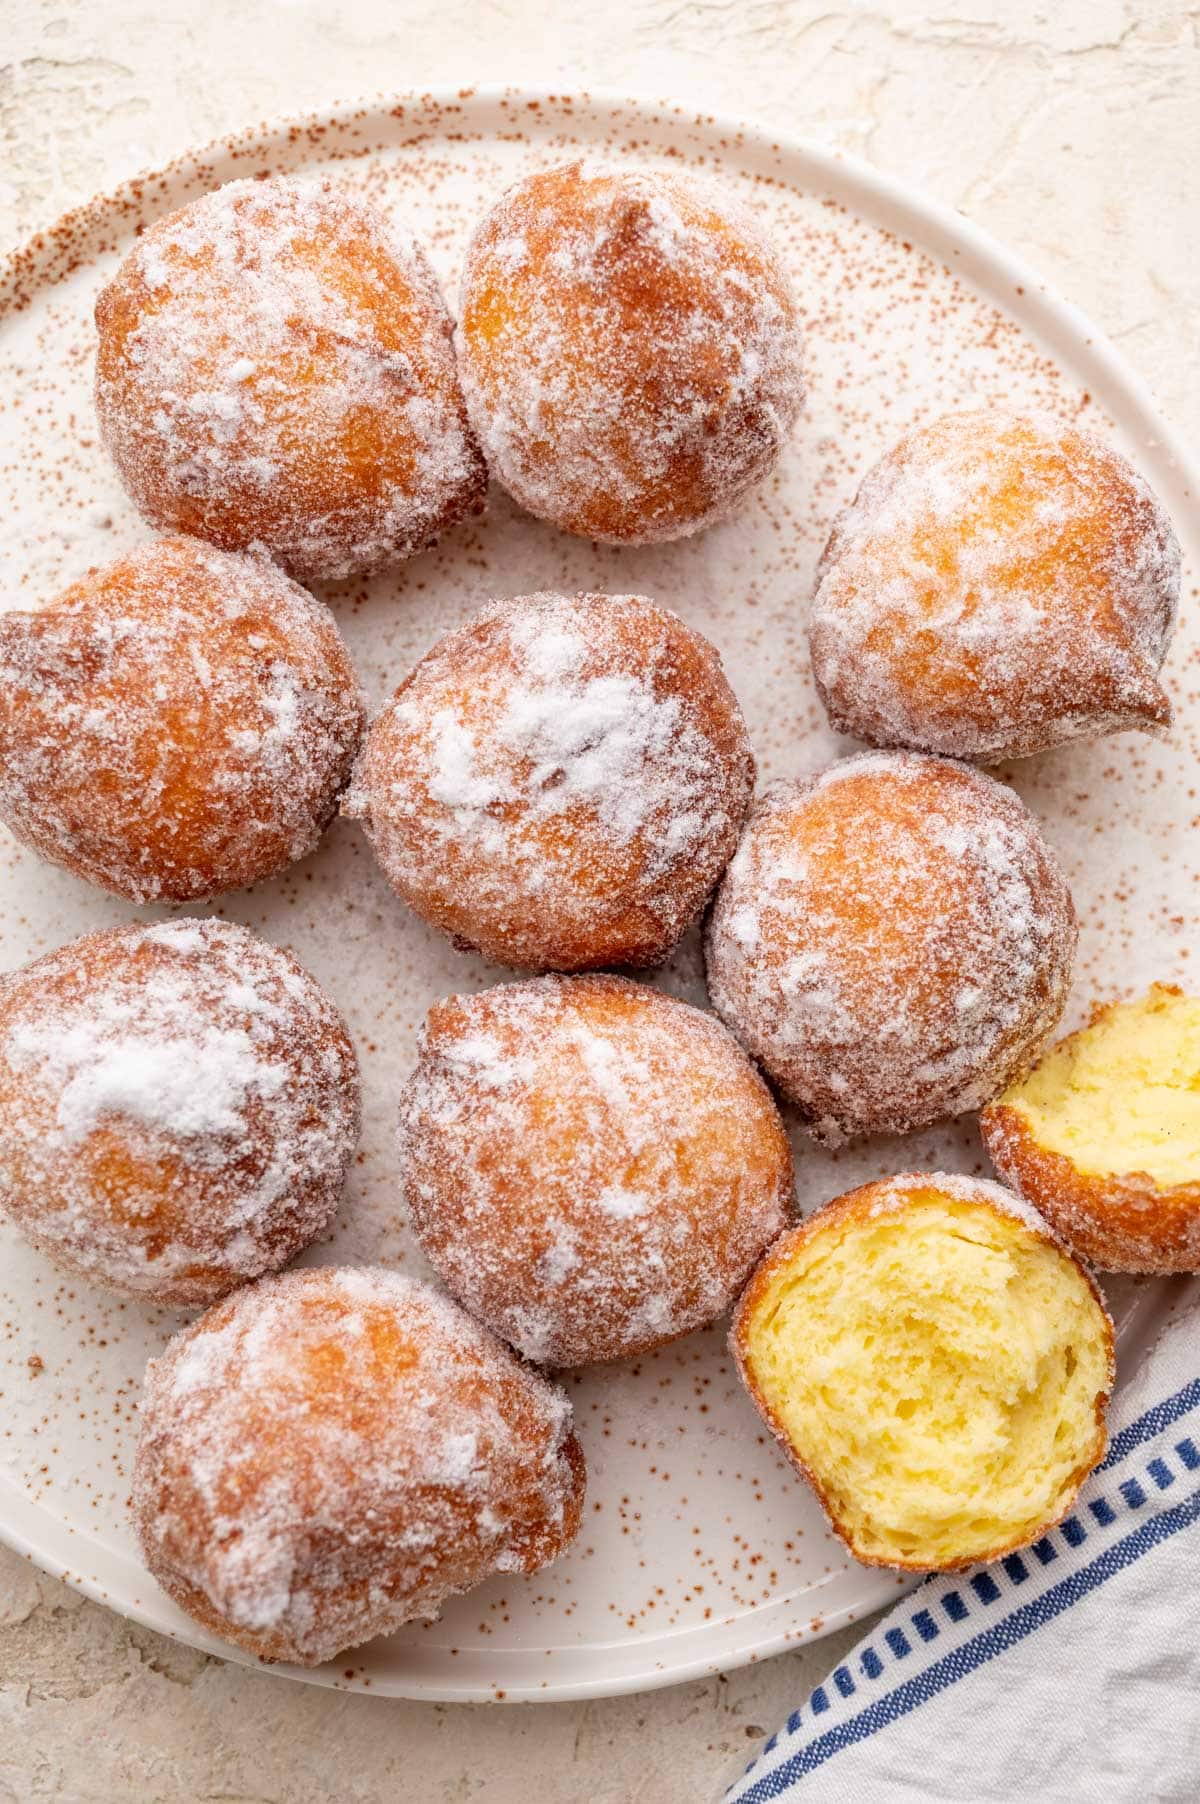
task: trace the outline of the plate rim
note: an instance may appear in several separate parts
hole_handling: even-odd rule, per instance
[[[894,231],[897,216],[913,224],[915,241],[998,305],[1005,290],[1019,297],[1022,328],[1081,375],[1092,369],[1107,412],[1133,438],[1178,515],[1200,495],[1200,461],[1160,406],[1149,384],[1089,317],[1020,255],[967,215],[857,155],[721,112],[698,111],[677,98],[634,94],[608,87],[484,84],[461,88],[439,86],[377,93],[275,117],[219,135],[94,194],[16,242],[0,259],[0,325],[27,304],[23,291],[53,287],[99,253],[93,244],[55,276],[46,267],[56,248],[135,207],[154,217],[178,204],[168,193],[171,183],[212,166],[213,184],[233,178],[218,167],[261,146],[264,156],[309,142],[318,160],[324,148],[311,135],[330,126],[343,129],[415,113],[464,114],[486,137],[488,116],[517,107],[530,136],[628,112],[653,134],[673,115],[711,144],[715,166],[725,157],[791,166],[806,178],[785,183],[802,193],[855,198],[857,212]],[[619,1675],[485,1686],[466,1678],[461,1685],[415,1677],[365,1679],[336,1661],[314,1669],[266,1663],[205,1631],[176,1608],[145,1574],[154,1601],[118,1602],[98,1579],[80,1572],[65,1556],[66,1544],[87,1545],[94,1537],[47,1511],[0,1470],[0,1503],[7,1493],[55,1527],[50,1545],[39,1545],[0,1509],[0,1540],[41,1569],[133,1622],[251,1671],[333,1689],[426,1702],[571,1702],[647,1691],[728,1672],[818,1639],[897,1599],[919,1582],[862,1568],[863,1582],[888,1580],[887,1598],[843,1604],[820,1618],[743,1643],[717,1659],[695,1657],[671,1666],[652,1660],[646,1668]],[[732,1631],[752,1610],[703,1626]],[[154,206],[153,189],[161,190],[162,207]],[[362,1649],[340,1657],[352,1664]]]

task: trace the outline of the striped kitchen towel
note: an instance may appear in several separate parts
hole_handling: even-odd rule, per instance
[[[1109,1451],[1064,1522],[1026,1550],[966,1573],[933,1576],[906,1597],[806,1699],[724,1794],[727,1804],[812,1803],[1063,1804],[1139,1804],[1151,1800],[1200,1800],[1200,1282],[1183,1287],[1162,1336],[1111,1406]]]

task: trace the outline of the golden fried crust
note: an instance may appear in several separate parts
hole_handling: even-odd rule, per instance
[[[566,971],[659,964],[698,914],[732,851],[753,786],[754,762],[743,718],[714,646],[672,613],[638,596],[544,594],[494,604],[435,644],[373,721],[342,811],[362,819],[385,874],[406,903],[461,945],[508,966]]]
[[[353,1043],[336,1007],[294,958],[233,923],[212,919],[129,925],[88,934],[0,980],[0,1204],[30,1241],[57,1264],[114,1293],[173,1306],[201,1306],[287,1262],[326,1231],[337,1207],[359,1132],[359,1077]]]
[[[1035,821],[1012,791],[969,765],[905,752],[875,752],[844,759],[809,777],[771,786],[752,807],[736,852],[718,887],[706,927],[706,968],[712,1005],[801,1114],[814,1136],[830,1144],[867,1133],[900,1133],[981,1106],[1028,1066],[1052,1033],[1066,999],[1077,936],[1074,908],[1062,870]]]
[[[752,1373],[749,1357],[757,1312],[776,1278],[790,1268],[799,1249],[840,1224],[862,1223],[881,1214],[903,1215],[908,1200],[914,1193],[938,1189],[943,1180],[933,1174],[909,1173],[861,1186],[821,1206],[775,1243],[751,1278],[733,1313],[728,1343],[740,1377],[757,1410],[786,1456],[813,1490],[831,1526],[856,1560],[863,1564],[900,1570],[927,1571],[932,1569],[922,1562],[883,1558],[858,1546],[836,1511],[836,1505],[767,1402]],[[1060,1510],[1033,1530],[963,1559],[944,1562],[937,1570],[962,1570],[1000,1557],[1035,1540],[1067,1515],[1084,1480],[1100,1461],[1107,1445],[1106,1411],[1115,1377],[1115,1340],[1105,1301],[1092,1275],[1050,1225],[1014,1197],[1013,1202],[1026,1229],[1073,1261],[1090,1288],[1105,1324],[1108,1349],[1108,1384],[1095,1401],[1095,1439],[1088,1455],[1069,1480]],[[972,1180],[959,1180],[970,1187],[971,1200],[987,1204],[987,1188]],[[1009,1212],[993,1203],[994,1212],[1004,1218]]]
[[[909,432],[866,476],[854,501],[839,514],[819,566],[809,633],[815,679],[834,727],[871,743],[989,761],[1029,755],[1075,738],[1169,725],[1172,707],[1157,678],[1175,622],[1180,578],[1180,551],[1165,510],[1128,461],[1098,437],[1048,417],[988,412],[943,415]]]
[[[149,1571],[177,1605],[212,1634],[256,1656],[268,1664],[284,1661],[308,1668],[336,1655],[332,1650],[310,1659],[286,1631],[247,1631],[234,1626],[205,1593],[176,1570],[158,1550],[142,1542]],[[586,1463],[579,1437],[572,1433],[558,1450],[569,1475],[569,1489],[561,1522],[536,1521],[510,1545],[511,1564],[505,1568],[528,1575],[541,1570],[568,1548],[579,1530],[586,1488]],[[380,1589],[376,1578],[360,1579],[347,1588],[338,1605],[345,1610],[402,1609],[399,1587]],[[464,1586],[457,1583],[455,1555],[447,1551],[441,1575],[450,1594],[493,1575],[486,1573]],[[321,1535],[314,1534],[309,1545],[314,1564],[337,1550],[337,1537],[328,1537],[324,1547]],[[402,1520],[397,1526],[401,1534],[408,1523]],[[380,1633],[395,1625],[389,1620]],[[173,1507],[168,1493],[165,1507]]]
[[[38,612],[11,611],[0,617],[0,813],[16,835],[41,855],[108,891],[136,902],[197,900],[270,878],[315,847],[350,773],[364,723],[364,704],[351,662],[330,610],[264,559],[222,551],[182,535],[157,541],[87,575]]]
[[[1199,1270],[1200,1183],[1163,1188],[1142,1172],[1110,1176],[1081,1172],[1069,1158],[1038,1144],[1027,1119],[1017,1110],[999,1101],[983,1111],[979,1120],[986,1149],[998,1174],[1039,1210],[1081,1257],[1108,1271],[1162,1276]]]
[[[154,526],[195,534],[228,549],[264,548],[300,580],[336,579],[385,567],[424,548],[445,528],[481,506],[486,481],[482,459],[468,428],[454,362],[450,319],[423,249],[383,217],[332,185],[275,180],[230,182],[157,223],[142,237],[97,301],[96,405],[104,441],[134,502]]]
[[[457,346],[468,408],[493,471],[521,506],[571,532],[617,544],[668,540],[696,530],[723,513],[772,467],[802,405],[797,306],[785,268],[751,216],[701,184],[661,171],[609,169],[577,162],[531,176],[508,191],[477,228],[464,267]]]
[[[566,1397],[432,1288],[378,1267],[294,1271],[239,1292],[176,1336],[148,1370],[133,1488],[134,1518],[149,1569],[178,1604],[211,1631],[261,1657],[310,1666],[414,1619],[434,1617],[445,1599],[501,1572],[533,1572],[557,1557],[579,1529],[585,1482],[584,1462]]]
[[[554,1367],[631,1357],[706,1325],[726,1311],[755,1262],[792,1215],[791,1146],[769,1092],[733,1039],[712,1016],[660,992],[612,976],[588,975],[500,986],[478,995],[450,997],[431,1009],[414,1071],[401,1096],[399,1144],[403,1192],[420,1245],[459,1302],[528,1357]]]

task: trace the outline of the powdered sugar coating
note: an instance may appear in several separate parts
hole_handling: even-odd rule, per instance
[[[449,316],[424,251],[408,233],[328,181],[309,184],[281,179],[228,183],[151,226],[97,301],[96,407],[106,445],[136,505],[156,526],[194,533],[228,548],[264,548],[300,579],[332,579],[382,568],[414,554],[483,501],[483,463],[469,430],[454,364]]]
[[[809,631],[814,673],[834,727],[876,744],[982,759],[1024,756],[1076,738],[1169,725],[1172,710],[1157,677],[1176,621],[1181,555],[1169,518],[1149,487],[1124,457],[1097,437],[1054,418],[988,411],[943,416],[909,434],[867,474],[853,503],[838,515],[821,563]]]
[[[696,531],[724,513],[775,465],[804,399],[795,300],[785,268],[751,216],[723,194],[700,182],[660,171],[619,169],[580,161],[532,175],[509,189],[475,230],[464,265],[457,342],[466,403],[493,473],[524,508],[575,533],[618,544],[669,540]]]
[[[768,1092],[730,1035],[710,1016],[673,998],[617,977],[542,978],[442,1001],[428,1015],[417,1065],[401,1097],[399,1146],[404,1194],[421,1245],[459,1301],[530,1358],[554,1366],[623,1358],[704,1326],[725,1312],[764,1250],[787,1223],[793,1203],[789,1143]]]
[[[264,559],[219,551],[195,539],[176,537],[148,544],[80,581],[40,611],[0,614],[0,813],[15,834],[40,854],[112,892],[137,902],[196,900],[271,877],[315,847],[350,771],[363,727],[364,703],[350,660],[329,610]]]
[[[335,1213],[359,1127],[359,1082],[354,1050],[341,1015],[316,982],[290,955],[227,921],[186,920],[94,932],[0,979],[0,1203],[42,1252],[110,1291],[176,1304],[202,1303],[281,1265],[325,1231]]]
[[[814,1136],[828,1144],[872,1132],[903,1132],[983,1105],[1036,1057],[1059,1019],[1069,984],[1078,928],[1065,878],[1032,817],[1011,791],[969,766],[909,753],[870,753],[842,761],[807,779],[776,785],[758,802],[716,896],[706,938],[708,987],[715,1008],[801,1113]]]
[[[385,873],[406,902],[458,941],[504,963],[547,970],[659,963],[698,914],[733,849],[753,785],[754,765],[741,712],[712,645],[673,614],[640,596],[542,594],[494,604],[435,644],[372,724],[342,812],[362,817]]]
[[[175,1600],[208,1628],[265,1657],[314,1665],[415,1618],[435,1616],[444,1599],[498,1572],[531,1572],[548,1563],[574,1537],[582,1505],[584,1469],[567,1399],[449,1301],[406,1276],[377,1268],[300,1270],[263,1281],[218,1305],[177,1336],[148,1367],[133,1485],[133,1512],[147,1565]]]

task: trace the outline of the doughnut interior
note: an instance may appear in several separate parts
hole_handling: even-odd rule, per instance
[[[900,1213],[836,1213],[827,1230],[800,1236],[794,1258],[777,1261],[740,1330],[743,1358],[751,1387],[817,1488],[837,1528],[860,1559],[928,1569],[967,1563],[1026,1542],[1060,1515],[1104,1445],[1101,1404],[1109,1386],[1110,1339],[1106,1318],[1083,1271],[1066,1252],[994,1208],[929,1191],[912,1195]]]
[[[1072,1035],[1046,1055],[1032,1073],[1001,1096],[998,1104],[1019,1114],[1039,1148],[1064,1157],[1082,1174],[1097,1176],[1144,1174],[1162,1189],[1200,1181],[1200,1000],[1157,984],[1141,999],[1105,1010],[1090,1027]]]

